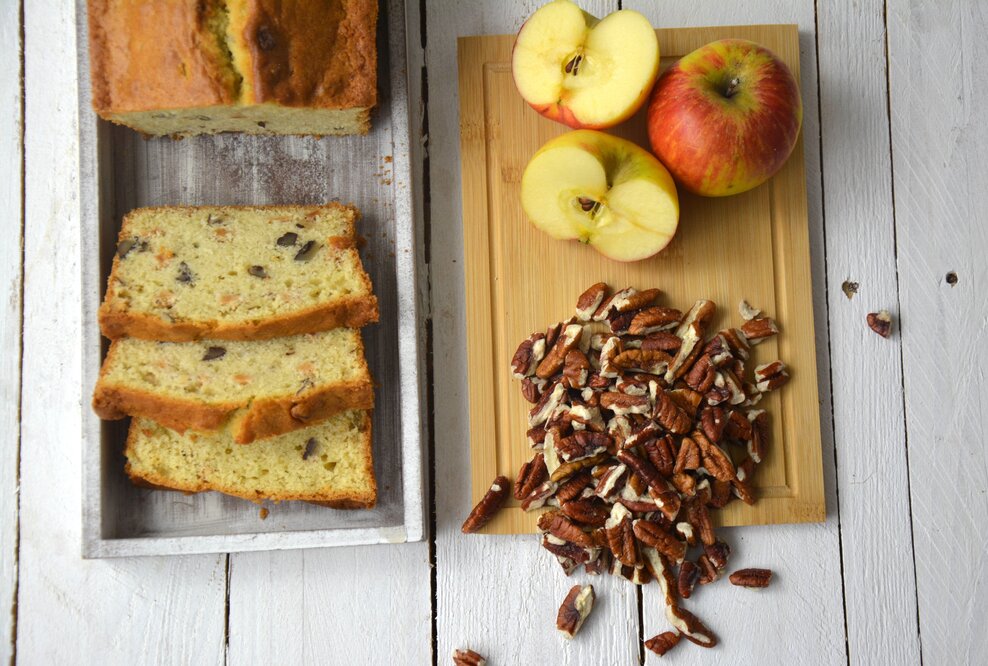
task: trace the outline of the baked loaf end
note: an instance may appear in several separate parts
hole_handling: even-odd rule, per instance
[[[240,207],[178,207],[144,208],[131,211],[124,219],[104,301],[99,312],[101,330],[110,340],[128,336],[165,341],[186,341],[200,339],[254,340],[321,331],[337,327],[359,327],[378,320],[377,301],[357,251],[354,226],[359,214],[355,208],[334,204],[324,206]]]
[[[101,117],[151,135],[183,136],[231,131],[259,134],[361,135],[370,129],[370,110],[376,105],[376,44],[377,0],[156,0],[152,4],[130,0],[89,0],[90,60],[94,108]]]
[[[94,392],[93,408],[101,418],[112,420],[128,415],[151,418],[178,431],[229,428],[235,442],[244,443],[304,428],[348,409],[372,409],[373,387],[359,331],[345,328],[316,333],[262,341],[208,341],[173,343],[124,338],[111,345]]]
[[[213,490],[255,501],[266,500],[305,500],[336,508],[370,508],[376,504],[376,488],[371,450],[371,419],[366,411],[351,410],[339,414],[317,425],[240,447],[224,432],[181,434],[146,419],[135,419],[131,425],[125,451],[127,474],[137,483],[190,492]]]

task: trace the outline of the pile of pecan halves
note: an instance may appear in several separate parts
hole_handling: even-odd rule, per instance
[[[655,578],[663,591],[667,618],[674,628],[645,641],[646,647],[662,655],[684,638],[708,648],[718,641],[699,619],[679,604],[690,597],[695,585],[716,581],[726,569],[731,548],[716,536],[709,513],[737,498],[750,505],[756,501],[752,481],[755,466],[764,459],[769,435],[768,414],[755,407],[764,393],[778,388],[789,380],[785,364],[778,360],[755,367],[750,376],[745,372],[751,346],[779,333],[774,321],[742,301],[739,308],[744,324],[708,335],[707,328],[715,313],[715,303],[699,299],[687,313],[654,304],[661,291],[628,288],[609,295],[608,285],[598,282],[579,297],[574,317],[523,340],[512,360],[512,371],[531,407],[527,437],[536,455],[521,467],[512,485],[500,476],[463,525],[463,532],[474,532],[489,521],[511,492],[525,511],[554,507],[538,518],[542,546],[556,557],[567,576],[582,564],[588,574],[608,572],[643,586]],[[748,587],[766,587],[772,575],[767,569],[746,569],[732,573],[731,583]]]

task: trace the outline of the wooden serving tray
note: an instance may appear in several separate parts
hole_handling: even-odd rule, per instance
[[[518,343],[533,332],[572,315],[577,297],[589,285],[602,280],[614,287],[661,288],[663,303],[686,311],[699,297],[716,301],[719,311],[709,330],[742,323],[736,307],[742,297],[778,321],[783,334],[756,347],[749,367],[779,358],[789,364],[792,380],[782,390],[768,394],[757,407],[770,411],[772,427],[771,449],[755,475],[759,499],[754,507],[735,501],[716,515],[721,525],[811,522],[825,519],[805,178],[802,138],[784,168],[766,184],[745,194],[724,198],[702,198],[680,191],[681,215],[679,231],[670,246],[654,258],[634,263],[614,262],[581,243],[555,240],[532,227],[520,206],[520,178],[529,159],[545,141],[569,129],[538,115],[519,96],[512,81],[510,58],[514,36],[462,37],[458,43],[464,243],[469,367],[470,436],[473,500],[478,501],[498,473],[512,478],[532,453],[526,442],[528,405],[508,367]],[[683,55],[713,40],[730,37],[749,39],[771,48],[799,77],[799,45],[796,25],[657,29],[663,69]],[[534,532],[537,512],[525,514],[514,499],[484,531],[495,533]],[[643,111],[613,132],[647,146]]]

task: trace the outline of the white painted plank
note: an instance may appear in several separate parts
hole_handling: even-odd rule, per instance
[[[431,646],[428,544],[413,544],[237,554],[231,557],[229,664],[428,664],[431,658]]]
[[[636,664],[639,655],[636,593],[632,586],[610,577],[575,576],[566,579],[551,555],[539,547],[535,536],[463,536],[459,527],[471,507],[470,490],[465,344],[463,249],[458,148],[459,144],[456,45],[458,35],[515,33],[527,16],[543,3],[539,0],[478,3],[452,3],[433,0],[426,3],[430,187],[431,273],[434,344],[435,466],[438,663],[448,663],[454,649],[468,646],[487,656],[491,663],[516,664],[543,661],[560,664]],[[554,629],[557,608],[570,586],[585,579],[594,583],[599,605],[577,639],[568,643]],[[601,16],[617,2],[580,2],[587,10]]]
[[[981,618],[988,617],[988,430],[988,386],[982,361],[988,325],[988,214],[988,165],[983,154],[988,141],[984,110],[988,104],[988,45],[983,38],[988,26],[988,9],[983,2],[917,0],[907,3],[889,3],[887,16],[895,209],[900,283],[900,316],[915,555],[923,661],[928,664],[984,663],[988,649],[988,637]],[[955,286],[946,281],[948,271],[957,274]]]
[[[680,27],[777,23],[798,23],[800,31],[801,89],[805,111],[803,124],[814,287],[814,306],[823,433],[824,469],[828,518],[825,524],[724,529],[724,538],[735,548],[729,568],[768,567],[778,574],[771,588],[760,593],[735,588],[725,581],[703,589],[688,604],[722,638],[722,645],[709,651],[685,644],[667,655],[662,663],[716,663],[743,655],[746,661],[774,663],[834,663],[844,660],[844,617],[841,601],[841,584],[830,399],[825,274],[818,133],[816,60],[813,1],[761,0],[732,4],[729,12],[721,0],[700,0],[684,3],[626,0],[622,6],[644,12],[656,27]],[[643,613],[645,639],[668,629],[656,586],[650,586],[645,595]]]
[[[3,46],[3,55],[0,59],[0,105],[5,111],[0,117],[0,237],[0,315],[0,607],[3,617],[0,627],[0,662],[10,662],[13,652],[13,632],[16,610],[14,606],[17,570],[18,493],[17,465],[20,428],[18,408],[20,396],[22,203],[21,100],[21,59],[20,20],[18,3],[8,2],[0,5],[0,42]]]
[[[834,384],[833,403],[849,656],[851,663],[917,664],[920,660],[909,502],[908,470],[902,397],[898,389],[902,380],[900,338],[881,339],[866,324],[866,314],[883,309],[895,310],[898,297],[892,200],[887,101],[884,2],[874,0],[853,6],[822,3],[818,9],[822,146],[832,373]],[[857,294],[848,298],[841,287],[845,281],[858,283]]]
[[[25,333],[22,429],[20,576],[18,597],[17,658],[25,664],[58,663],[223,663],[224,652],[225,557],[221,556],[81,561],[80,506],[80,409],[88,409],[89,396],[80,396],[81,338],[77,123],[75,97],[75,17],[72,3],[42,0],[25,4],[26,60],[26,142]]]

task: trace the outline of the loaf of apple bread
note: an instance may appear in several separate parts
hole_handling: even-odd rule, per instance
[[[354,207],[332,204],[324,206],[221,207],[168,207],[135,209],[124,218],[103,304],[98,312],[101,330],[110,340],[127,336],[166,341],[184,341],[202,339],[254,340],[321,331],[337,327],[359,327],[378,320],[377,300],[356,248],[355,223],[360,214]]]
[[[180,434],[148,419],[133,419],[125,449],[127,473],[135,483],[189,492],[216,491],[251,500],[304,500],[339,509],[371,508],[376,503],[376,487],[371,450],[371,420],[368,411],[348,410],[316,425],[244,446],[236,444],[227,432],[188,432]]]
[[[373,408],[373,387],[358,329],[340,328],[322,332],[260,341],[228,341],[160,342],[127,337],[113,342],[102,367],[94,393],[93,408],[101,418],[112,420],[127,416],[146,417],[179,431],[229,429],[234,441],[244,443],[304,428],[345,410]]]

